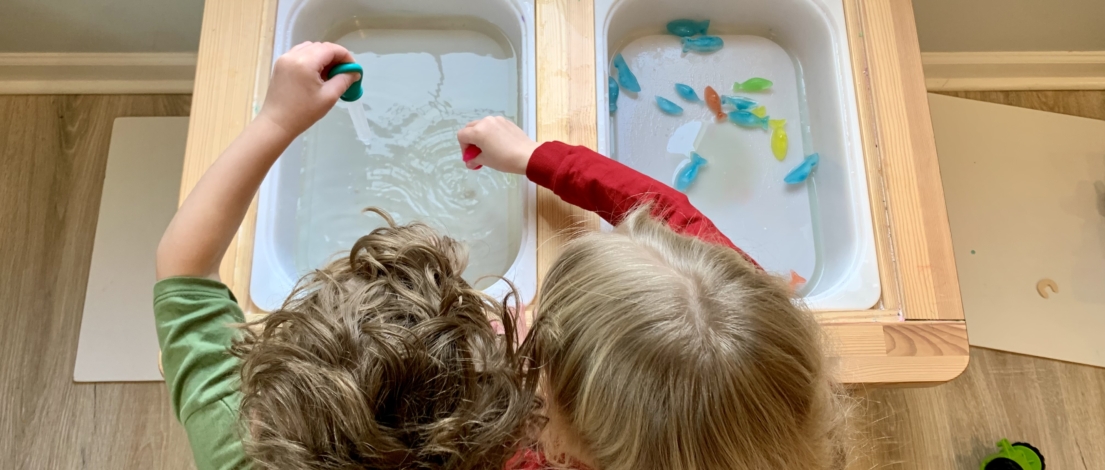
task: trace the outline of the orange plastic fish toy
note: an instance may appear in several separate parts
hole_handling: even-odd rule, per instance
[[[789,283],[792,291],[797,291],[798,287],[806,283],[808,281],[799,275],[792,269],[790,272],[790,279]]]
[[[727,120],[727,114],[721,110],[721,102],[719,94],[712,87],[708,86],[705,89],[705,99],[708,109],[714,113],[719,121]]]

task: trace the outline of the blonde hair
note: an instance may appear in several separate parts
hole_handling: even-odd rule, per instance
[[[628,215],[612,234],[588,234],[570,243],[549,271],[542,286],[535,323],[522,349],[534,369],[540,371],[540,385],[551,409],[594,462],[602,470],[659,468],[681,470],[736,469],[823,469],[843,466],[845,457],[841,441],[845,413],[828,373],[819,327],[810,313],[794,304],[790,288],[779,278],[762,273],[734,250],[678,234],[651,217],[647,206]]]
[[[331,469],[363,468],[386,469],[468,469],[499,468],[535,435],[535,397],[523,389],[520,360],[515,349],[515,316],[508,300],[495,301],[460,278],[468,258],[462,245],[422,224],[397,225],[385,213],[371,208],[388,223],[358,240],[347,256],[305,277],[281,309],[242,329],[243,337],[234,344],[232,352],[241,359],[242,399],[239,415],[248,433],[244,448],[259,468]],[[506,335],[496,334],[488,315],[502,321]]]

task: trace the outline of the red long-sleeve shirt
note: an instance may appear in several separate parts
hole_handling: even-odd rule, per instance
[[[759,264],[736,246],[705,216],[692,205],[684,194],[635,170],[584,147],[554,141],[543,144],[531,155],[525,174],[534,183],[551,190],[566,202],[596,213],[610,224],[617,225],[629,211],[645,203],[652,203],[652,216],[663,220],[676,232],[732,248],[761,270]]]

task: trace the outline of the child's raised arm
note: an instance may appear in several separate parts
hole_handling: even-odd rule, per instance
[[[218,280],[219,265],[255,194],[268,170],[293,139],[325,115],[343,93],[358,77],[353,74],[341,74],[328,81],[324,80],[325,72],[336,64],[355,61],[347,49],[335,44],[307,42],[294,47],[276,61],[270,85],[261,111],[206,172],[188,196],[167,228],[157,250],[156,264],[158,280],[178,276],[205,277]]]
[[[539,145],[530,138],[512,122],[502,117],[488,117],[469,124],[457,134],[462,149],[472,144],[483,150],[479,156],[467,162],[466,166],[471,169],[484,165],[500,171],[525,175],[533,182],[552,191],[566,202],[596,213],[605,220],[616,226],[632,209],[643,204],[652,204],[652,216],[665,221],[674,231],[732,248],[759,268],[753,259],[737,247],[704,215],[693,206],[685,195],[667,185],[582,146],[572,146],[559,142],[549,142]]]

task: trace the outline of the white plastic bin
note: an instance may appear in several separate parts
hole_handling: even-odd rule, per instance
[[[880,298],[880,286],[843,4],[838,0],[596,0],[598,150],[670,185],[674,172],[694,147],[709,160],[687,195],[734,242],[771,271],[787,277],[792,269],[810,281],[800,290],[809,306],[816,310],[850,310],[871,308]],[[736,94],[761,100],[773,117],[787,118],[790,147],[785,162],[777,162],[770,152],[770,132],[739,128],[728,122],[717,123],[705,106],[684,102],[673,91],[675,81],[692,86],[702,98],[705,85],[712,85],[721,95]],[[709,34],[721,36],[727,45],[713,54],[682,53],[680,38],[666,33],[667,22],[682,18],[711,20]],[[615,74],[611,65],[614,55],[621,52],[642,84],[638,95],[622,90],[616,114],[608,114],[607,78]],[[782,177],[812,152],[820,153],[820,165],[807,183],[792,187],[782,183]],[[770,93],[733,93],[731,85],[759,75],[776,83]],[[661,95],[684,107],[683,117],[672,117],[659,113],[653,96]]]
[[[524,179],[488,171],[472,172],[463,168],[454,134],[468,120],[499,112],[515,119],[531,136],[535,136],[534,6],[532,0],[467,0],[461,3],[425,0],[280,0],[278,7],[274,46],[274,58],[302,41],[333,41],[347,46],[365,68],[365,97],[354,103],[340,103],[318,124],[294,142],[273,167],[261,187],[250,292],[254,303],[268,312],[279,307],[301,276],[316,268],[383,221],[359,213],[366,206],[380,206],[402,222],[422,220],[469,244],[471,262],[465,276],[475,283],[480,275],[501,276],[512,282],[527,303],[536,293],[536,264],[535,187]],[[506,282],[485,277],[476,284],[500,299],[508,290]],[[350,119],[367,118],[369,136],[357,135]],[[428,207],[437,216],[419,217],[419,209]],[[451,153],[455,158],[430,158]]]

